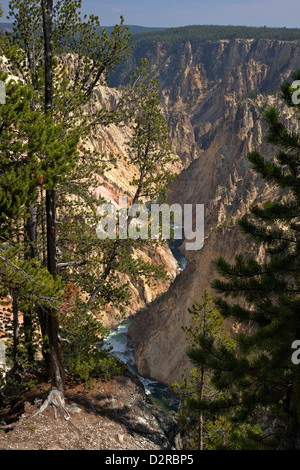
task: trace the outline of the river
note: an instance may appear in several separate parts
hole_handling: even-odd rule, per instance
[[[134,350],[128,346],[127,332],[131,322],[127,320],[119,325],[117,329],[112,331],[104,340],[103,349],[107,349],[112,347],[111,354],[125,364],[129,370],[137,376],[143,385],[146,393],[155,405],[163,409],[168,412],[177,410],[179,402],[167,386],[156,381],[139,375],[134,359]],[[170,248],[174,256],[178,262],[179,270],[182,271],[186,265],[186,259],[180,252],[179,247],[183,240],[176,240],[169,243]]]

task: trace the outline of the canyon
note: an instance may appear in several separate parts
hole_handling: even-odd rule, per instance
[[[181,269],[168,243],[150,252],[137,251],[136,255],[164,265],[170,280],[150,283],[140,279],[136,282],[129,277],[120,278],[122,282],[129,281],[132,297],[123,314],[114,306],[108,305],[104,312],[93,311],[112,331],[123,321],[128,322],[128,347],[133,352],[138,375],[170,386],[174,381],[181,382],[184,370],[190,366],[186,353],[187,343],[183,327],[190,326],[192,319],[189,310],[196,300],[200,302],[206,288],[213,295],[210,284],[218,275],[213,261],[221,255],[230,263],[239,252],[262,261],[264,253],[261,247],[256,246],[238,230],[237,221],[249,212],[251,206],[281,196],[251,169],[247,156],[250,151],[257,150],[268,159],[274,159],[275,150],[264,141],[267,128],[263,115],[265,109],[271,106],[278,110],[281,119],[290,129],[299,130],[297,119],[280,99],[280,86],[300,66],[300,44],[296,41],[282,41],[271,39],[246,39],[165,41],[161,42],[149,39],[136,43],[131,60],[111,77],[109,87],[100,86],[97,91],[97,106],[106,108],[114,105],[133,68],[138,65],[141,57],[148,58],[151,76],[156,75],[159,79],[162,112],[168,124],[172,153],[179,157],[180,163],[173,169],[179,174],[170,189],[168,200],[169,204],[204,204],[205,236],[203,247],[199,250],[188,250],[184,240],[179,248],[182,258],[187,261]],[[27,421],[39,402],[34,399],[45,397],[50,384],[42,384],[23,395],[20,409],[24,410],[13,431],[0,436],[0,449],[145,449],[149,450],[181,448],[177,425],[172,414],[166,415],[149,399],[135,374],[128,369],[107,384],[97,383],[95,390],[87,391],[80,386],[68,390],[66,397],[73,421],[56,422],[48,410],[45,416],[38,416],[33,422]],[[88,143],[90,149],[106,155],[114,155],[118,159],[106,174],[99,175],[98,194],[117,205],[120,196],[133,197],[134,189],[129,183],[136,169],[126,163],[126,143],[130,138],[130,129],[126,126],[109,125]],[[241,326],[228,320],[226,325],[230,331],[237,332]],[[0,326],[5,328],[5,311]]]
[[[131,61],[115,78],[111,86],[124,83],[130,70],[137,62],[139,57],[146,57],[149,62],[151,73],[159,78],[162,110],[169,126],[169,135],[173,153],[180,157],[182,164],[180,175],[170,189],[169,204],[205,204],[205,241],[202,250],[186,251],[184,242],[180,248],[187,261],[186,268],[173,279],[164,295],[158,297],[137,312],[129,328],[130,346],[134,348],[135,361],[140,374],[169,385],[174,381],[181,382],[184,369],[190,365],[186,356],[187,342],[181,327],[191,324],[191,316],[188,311],[196,300],[200,301],[205,289],[210,290],[210,284],[217,276],[213,261],[220,256],[231,262],[239,252],[261,259],[263,252],[252,244],[240,232],[236,225],[237,220],[249,212],[250,205],[259,204],[278,194],[252,170],[247,159],[247,153],[256,149],[267,158],[274,159],[275,149],[265,143],[266,125],[263,115],[265,109],[272,106],[278,110],[280,117],[290,129],[298,129],[297,121],[280,98],[280,86],[299,67],[300,49],[298,42],[261,39],[235,39],[214,41],[187,41],[175,44],[144,41],[142,45],[138,44]],[[228,328],[237,332],[239,325],[228,323]]]
[[[165,41],[161,42],[149,38],[135,44],[132,57],[125,66],[110,77],[109,87],[100,86],[97,91],[97,106],[107,108],[115,104],[134,67],[138,66],[141,57],[149,61],[150,76],[157,76],[159,80],[161,108],[169,127],[169,138],[172,153],[180,158],[175,170],[178,176],[170,189],[168,203],[173,204],[203,204],[205,209],[205,240],[202,250],[185,250],[185,241],[180,247],[181,255],[187,260],[185,269],[181,270],[168,244],[155,249],[155,253],[139,252],[135,254],[164,265],[170,280],[148,283],[141,279],[137,282],[124,277],[121,282],[129,280],[132,297],[122,316],[116,306],[109,305],[100,315],[104,325],[112,329],[117,327],[122,319],[131,319],[128,334],[130,347],[134,349],[135,362],[140,375],[168,385],[175,381],[180,382],[183,371],[189,364],[186,354],[187,342],[181,327],[191,324],[191,316],[188,311],[196,300],[200,301],[205,289],[210,290],[210,284],[217,276],[213,260],[222,255],[230,262],[238,252],[261,258],[264,254],[242,236],[236,225],[237,220],[248,213],[251,205],[261,203],[274,195],[274,190],[252,171],[246,153],[256,149],[269,158],[274,158],[274,151],[264,140],[267,128],[262,114],[267,107],[274,106],[289,128],[297,129],[299,124],[279,97],[280,86],[300,65],[300,47],[298,41],[282,41],[271,39],[242,39]],[[130,129],[126,126],[111,125],[89,140],[89,148],[100,153],[117,157],[117,163],[104,175],[99,176],[99,195],[116,204],[120,196],[133,196],[134,188],[129,184],[135,169],[126,163],[126,143],[130,138]],[[0,319],[4,326],[8,314],[3,312]],[[240,325],[228,324],[231,330],[236,331]]]

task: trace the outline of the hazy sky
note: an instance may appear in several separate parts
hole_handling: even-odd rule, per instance
[[[300,0],[177,0],[154,0],[150,2],[145,0],[82,0],[82,13],[92,13],[98,15],[103,26],[111,25],[119,22],[120,15],[124,16],[126,25],[132,25],[168,27],[198,24],[241,25],[287,27],[300,27]],[[8,11],[9,0],[1,0],[5,16]]]

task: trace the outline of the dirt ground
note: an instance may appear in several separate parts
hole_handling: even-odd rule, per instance
[[[49,384],[42,382],[31,390],[22,394],[14,404],[0,410],[0,450],[155,450],[180,448],[180,440],[174,418],[159,410],[152,403],[144,392],[140,383],[127,372],[107,383],[96,382],[92,390],[85,390],[83,385],[68,387],[66,391],[66,403],[69,415],[63,415],[49,406],[42,414],[33,416],[48,393]]]

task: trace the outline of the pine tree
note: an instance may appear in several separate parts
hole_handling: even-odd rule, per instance
[[[224,320],[214,305],[212,298],[209,292],[205,289],[201,305],[196,300],[189,312],[193,317],[193,323],[188,327],[183,327],[186,337],[189,346],[186,353],[193,367],[186,369],[183,375],[183,385],[173,384],[173,386],[179,395],[181,402],[180,412],[179,413],[182,430],[189,447],[201,450],[215,448],[219,445],[226,439],[231,430],[230,422],[220,415],[210,413],[209,410],[203,410],[201,404],[208,404],[217,397],[217,391],[211,382],[211,371],[204,359],[206,351],[213,347],[220,350],[225,349],[233,350],[235,345],[234,341],[230,338],[230,334],[224,325]]]
[[[41,149],[44,144],[45,132],[49,130],[48,126],[39,112],[32,110],[30,103],[32,95],[31,91],[19,81],[8,81],[6,88],[6,104],[1,106],[0,111],[1,128],[0,139],[1,150],[0,171],[1,191],[0,189],[1,249],[5,256],[1,260],[1,280],[4,286],[8,287],[9,283],[6,277],[7,272],[5,265],[8,260],[20,266],[24,260],[32,260],[31,266],[35,265],[33,257],[28,256],[28,251],[32,250],[27,242],[26,235],[27,219],[25,215],[29,206],[36,203],[37,188],[41,185],[39,176],[42,172],[39,160],[36,155],[33,147]],[[27,307],[33,302],[29,302],[23,309],[25,335],[28,335],[27,340],[28,353],[32,361],[33,356],[32,335],[27,329],[26,319],[33,320]],[[11,282],[11,289],[8,290],[16,307],[21,301],[17,297],[20,292],[17,282]],[[7,74],[1,72],[1,78],[7,82]],[[14,322],[15,332],[19,326]],[[24,297],[22,303],[24,307]]]
[[[27,86],[31,93],[30,109],[40,113],[40,121],[27,136],[28,144],[27,159],[34,159],[38,167],[30,174],[39,184],[35,192],[35,197],[25,205],[27,213],[25,217],[25,254],[33,263],[38,262],[42,252],[53,280],[57,279],[56,200],[56,189],[63,184],[78,161],[78,154],[77,150],[80,138],[88,133],[87,115],[89,119],[89,126],[115,120],[115,113],[108,114],[103,110],[85,114],[82,107],[92,100],[94,88],[107,76],[111,68],[122,62],[128,51],[128,40],[127,29],[117,25],[110,38],[105,31],[98,33],[100,24],[97,18],[93,16],[83,23],[78,12],[81,2],[69,0],[57,3],[53,9],[53,1],[44,2],[11,0],[10,5],[10,12],[14,19],[14,34],[8,37],[3,48],[12,70]],[[41,310],[38,306],[41,329],[48,352],[43,355],[51,366],[52,384],[56,394],[52,396],[58,407],[64,390],[64,374],[59,337],[59,324],[57,312],[49,306]],[[72,67],[65,69],[65,62],[71,52],[79,55],[71,81],[69,72]],[[24,313],[24,321],[27,325],[28,339],[31,343],[34,311]],[[42,227],[43,240],[39,240],[39,223]],[[39,245],[40,241],[47,242],[46,246]],[[38,214],[43,215],[39,221]]]
[[[286,449],[299,449],[300,441],[300,368],[292,362],[292,343],[300,338],[299,295],[299,207],[300,203],[299,182],[299,134],[291,131],[281,122],[275,108],[270,108],[264,113],[268,127],[267,142],[278,148],[274,161],[267,161],[256,151],[250,153],[248,157],[255,171],[277,191],[278,197],[260,206],[252,207],[249,216],[245,216],[239,223],[241,230],[253,241],[263,248],[265,253],[265,261],[261,262],[241,254],[236,256],[234,264],[230,264],[222,258],[216,259],[216,267],[223,280],[218,279],[213,282],[212,287],[223,296],[216,298],[216,305],[224,317],[232,319],[252,332],[248,334],[241,332],[236,335],[238,350],[237,354],[224,350],[221,355],[213,348],[205,359],[213,371],[212,381],[222,395],[221,399],[210,404],[211,410],[231,410],[233,423],[262,424],[263,419],[278,424],[274,431],[274,439],[268,442],[269,448]],[[282,96],[298,118],[300,108],[292,102],[293,86],[286,82],[282,87]],[[242,437],[244,447],[250,445],[244,433]],[[232,303],[224,299],[231,297]]]
[[[143,204],[157,200],[165,200],[167,193],[168,184],[174,180],[175,174],[172,165],[177,159],[171,155],[168,139],[168,129],[162,115],[158,93],[158,83],[157,78],[149,78],[149,68],[147,60],[142,60],[141,67],[134,71],[134,78],[139,84],[131,88],[129,108],[134,109],[128,124],[132,131],[131,139],[127,144],[126,161],[135,168],[135,174],[130,182],[134,189],[134,194],[125,209],[129,214],[122,231],[126,233],[126,239],[122,238],[119,225],[114,240],[104,239],[101,244],[104,255],[103,263],[105,267],[87,303],[87,309],[91,308],[98,296],[108,302],[107,292],[112,293],[112,285],[121,285],[116,277],[116,273],[129,274],[134,280],[143,277],[147,279],[167,279],[166,271],[162,265],[156,265],[151,262],[145,261],[140,257],[134,256],[134,249],[152,248],[160,242],[150,238],[151,217],[148,217],[146,228],[147,237],[139,236],[139,233],[130,233],[131,228],[139,214],[134,214],[132,209],[139,204]],[[123,291],[118,288],[119,294],[124,293],[124,300],[129,299],[126,293],[126,285],[123,285]],[[120,295],[119,301],[123,300]]]
[[[100,347],[100,339],[109,333],[108,329],[104,327],[97,317],[85,312],[84,303],[80,295],[80,291],[76,285],[68,281],[63,293],[63,302],[61,308],[60,323],[61,327],[62,349],[67,380],[84,382],[86,386],[91,386],[94,378],[106,381],[110,379],[112,375],[119,374],[123,369],[121,365],[115,361],[113,357]]]
[[[52,277],[53,299],[57,298],[57,286],[61,287],[60,295],[72,282],[76,291],[91,296],[86,306],[78,297],[74,302],[73,319],[68,310],[67,321],[61,321],[62,310],[51,299],[50,293],[43,302],[28,300],[24,309],[21,301],[27,292],[12,283],[16,304],[23,313],[25,329],[25,346],[31,359],[37,317],[43,338],[43,355],[47,363],[51,365],[52,391],[40,411],[50,403],[64,409],[64,371],[62,348],[67,355],[68,370],[72,369],[83,377],[87,370],[94,370],[87,354],[83,354],[81,344],[90,352],[89,346],[74,335],[74,326],[81,317],[83,324],[77,331],[86,332],[87,337],[95,339],[85,324],[93,325],[101,336],[103,328],[88,315],[91,304],[96,308],[96,297],[102,308],[111,301],[124,306],[130,299],[128,284],[121,281],[121,275],[125,274],[136,279],[167,278],[164,269],[134,256],[134,249],[143,247],[146,243],[142,240],[100,240],[96,235],[96,209],[99,202],[90,189],[96,187],[96,174],[105,172],[106,164],[97,153],[93,154],[85,148],[83,141],[111,123],[129,123],[139,134],[142,146],[137,138],[128,145],[128,157],[135,165],[141,157],[140,177],[132,182],[137,188],[134,203],[145,197],[164,194],[166,185],[171,179],[170,171],[161,168],[171,162],[166,130],[159,108],[157,82],[153,80],[146,84],[145,74],[141,73],[136,83],[127,87],[121,100],[108,110],[97,107],[97,85],[106,83],[109,73],[127,58],[129,35],[122,19],[110,35],[100,29],[99,19],[94,16],[82,20],[78,11],[81,1],[65,0],[54,5],[51,1],[32,1],[10,0],[11,15],[14,19],[14,34],[7,37],[1,49],[9,61],[11,73],[21,80],[27,96],[25,117],[9,124],[9,132],[15,129],[20,139],[16,141],[19,153],[11,152],[9,161],[3,163],[3,181],[7,182],[7,176],[10,171],[15,179],[23,177],[19,195],[7,189],[7,197],[17,199],[7,203],[3,195],[2,215],[7,224],[2,226],[4,235],[13,248],[11,257],[3,256],[3,289],[12,282],[6,265],[12,266],[26,277],[26,269],[40,269],[42,281],[46,267]],[[86,364],[74,367],[76,361],[60,330],[70,332],[82,361],[85,356]],[[9,99],[8,106],[3,108],[3,112],[9,112]],[[15,174],[21,163],[20,174]],[[25,132],[20,134],[20,124]]]

